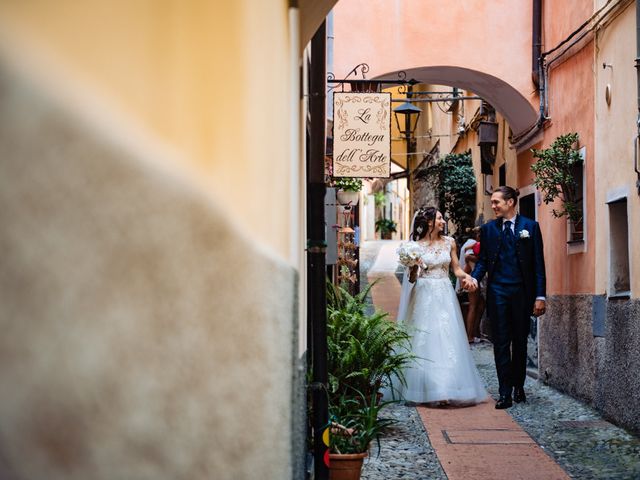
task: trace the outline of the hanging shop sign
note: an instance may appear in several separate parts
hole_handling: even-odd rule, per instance
[[[370,93],[334,92],[333,143],[333,177],[389,177],[391,165],[391,93]]]

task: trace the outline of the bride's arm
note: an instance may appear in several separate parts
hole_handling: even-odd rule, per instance
[[[471,280],[471,276],[465,272],[460,266],[457,254],[457,248],[455,240],[451,239],[451,267],[455,276],[461,280],[466,279],[470,281]]]
[[[417,279],[418,269],[418,265],[409,268],[409,282],[411,283],[415,283]]]

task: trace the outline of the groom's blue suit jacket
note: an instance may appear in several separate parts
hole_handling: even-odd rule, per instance
[[[546,280],[542,237],[538,222],[517,214],[515,222],[516,254],[527,299],[532,309],[536,297],[546,296]],[[498,219],[487,223],[481,227],[480,244],[480,254],[472,275],[479,283],[486,273],[488,275],[488,283],[501,281],[496,276],[496,269],[502,244],[502,231],[503,219]]]

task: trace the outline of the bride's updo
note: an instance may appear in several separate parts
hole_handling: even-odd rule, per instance
[[[423,238],[435,228],[435,220],[438,210],[436,207],[421,207],[418,211],[414,221],[414,225],[410,240],[417,241]]]

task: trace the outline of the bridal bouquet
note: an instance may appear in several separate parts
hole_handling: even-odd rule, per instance
[[[402,243],[396,251],[399,257],[399,263],[406,267],[412,267],[420,264],[420,260],[423,253],[422,247],[416,242],[411,241],[409,242]]]

